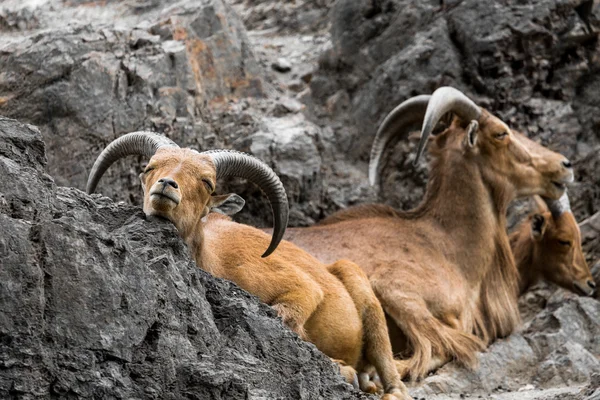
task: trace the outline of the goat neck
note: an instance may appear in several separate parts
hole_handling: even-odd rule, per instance
[[[518,295],[522,294],[532,285],[536,282],[539,275],[539,271],[535,271],[536,264],[534,262],[534,248],[533,239],[531,238],[529,224],[527,223],[522,223],[510,236],[510,242],[513,254],[519,275]]]

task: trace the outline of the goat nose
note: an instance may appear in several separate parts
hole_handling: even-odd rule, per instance
[[[563,159],[562,164],[564,167],[569,169],[572,168],[572,163],[568,160],[564,160]]]
[[[168,178],[162,178],[157,181],[160,183],[161,183],[166,186],[167,185],[168,185],[176,189],[178,188],[178,184],[172,179]]]
[[[587,281],[588,286],[592,289],[596,289],[596,283],[594,281],[590,280]]]

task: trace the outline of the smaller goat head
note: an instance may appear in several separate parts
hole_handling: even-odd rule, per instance
[[[235,194],[217,196],[213,195],[218,179],[233,176],[245,178],[256,184],[269,199],[273,211],[274,225],[272,240],[263,257],[270,255],[276,248],[281,240],[287,226],[289,210],[285,190],[277,175],[263,162],[248,154],[229,150],[209,150],[201,153],[191,149],[181,148],[166,137],[150,132],[133,132],[116,139],[105,148],[96,161],[88,178],[87,192],[92,194],[103,174],[115,161],[128,155],[140,155],[150,158],[147,166],[140,176],[144,192],[144,212],[149,216],[157,216],[170,220],[184,237],[192,235],[202,219],[212,210],[231,215],[240,210],[245,201]]]
[[[580,230],[570,208],[568,197],[565,193],[559,200],[545,201],[538,196],[534,197],[536,211],[529,218],[531,226],[531,233],[534,243],[534,258],[532,266],[541,277],[573,292],[586,296],[594,295],[596,286],[582,250]]]
[[[442,118],[450,112],[455,115],[450,126],[432,139],[437,160],[453,157],[460,159],[459,165],[475,167],[488,182],[504,182],[501,186],[504,190],[512,190],[516,197],[539,195],[552,199],[558,199],[566,190],[566,184],[573,181],[573,170],[571,164],[565,157],[534,142],[523,135],[510,129],[504,122],[476,104],[459,90],[449,87],[441,87],[431,95],[420,95],[407,100],[391,111],[380,125],[372,146],[369,176],[371,184],[376,184],[383,152],[411,128],[422,122],[421,137],[417,151],[415,164],[419,159],[435,127]]]

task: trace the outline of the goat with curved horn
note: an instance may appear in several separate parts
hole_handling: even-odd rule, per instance
[[[283,186],[277,175],[260,160],[247,154],[231,150],[210,150],[202,153],[210,156],[215,166],[217,173],[217,180],[232,176],[247,179],[257,185],[267,197],[272,207],[274,225],[273,238],[263,257],[267,256],[273,252],[283,237],[288,221],[288,206],[287,197]]]
[[[111,142],[101,153],[96,160],[93,166],[87,181],[86,190],[88,194],[93,193],[99,181],[103,175],[113,163],[120,159],[129,155],[139,155],[150,158],[155,154],[157,150],[163,147],[172,147],[179,148],[178,145],[166,137],[152,132],[139,131],[130,133],[120,137]]]
[[[145,214],[166,218],[174,224],[192,252],[197,265],[216,276],[231,280],[275,309],[285,324],[306,340],[310,340],[324,353],[340,364],[341,373],[349,383],[357,383],[357,371],[371,363],[376,369],[384,384],[386,399],[409,400],[408,392],[396,370],[383,311],[364,274],[356,264],[342,260],[326,266],[301,249],[288,242],[281,241],[288,221],[288,203],[284,188],[278,177],[265,163],[250,155],[230,150],[211,150],[202,152],[181,148],[165,137],[150,132],[135,132],[117,139],[103,151],[94,165],[88,181],[88,192],[92,192],[102,175],[113,162],[126,155],[137,154],[151,158],[140,177],[144,191],[144,210]],[[227,216],[239,211],[244,204],[244,200],[234,194],[213,196],[217,181],[230,176],[243,177],[256,184],[268,198],[273,212],[274,227],[270,242],[268,235],[252,227],[234,222]],[[363,381],[361,388],[370,391],[377,390],[374,384]],[[267,250],[261,258],[258,251],[268,244]]]
[[[563,156],[551,151],[510,129],[507,125],[454,88],[438,88],[431,96],[420,96],[407,100],[387,116],[378,131],[372,153],[369,175],[372,184],[376,181],[384,150],[414,127],[417,118],[424,118],[416,161],[427,144],[431,147],[430,176],[424,198],[418,207],[407,212],[391,210],[381,206],[356,206],[333,215],[324,223],[312,227],[288,229],[285,237],[325,262],[342,258],[355,262],[363,268],[390,321],[390,334],[395,353],[409,355],[409,359],[397,361],[400,373],[418,379],[452,358],[467,366],[476,365],[476,351],[497,338],[510,334],[519,322],[517,298],[518,275],[506,231],[506,210],[513,198],[536,195],[558,200],[565,191],[565,185],[573,180],[572,164]],[[449,126],[429,141],[429,136],[440,119],[449,112],[455,114]]]
[[[244,153],[228,150],[211,150],[201,153],[208,155],[215,164],[217,179],[233,176],[247,179],[257,185],[269,199],[274,217],[274,228],[271,242],[263,257],[270,255],[277,247],[286,229],[289,213],[286,193],[282,183],[276,175],[266,164],[252,156]],[[133,132],[118,138],[108,145],[95,162],[89,177],[87,185],[87,192],[92,193],[95,189],[97,184],[102,176],[111,165],[119,159],[129,155],[140,155],[150,158],[160,149],[165,148],[179,149],[179,146],[166,137],[150,132]]]

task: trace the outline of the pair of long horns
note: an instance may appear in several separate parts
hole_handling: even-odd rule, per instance
[[[469,122],[473,120],[477,121],[481,115],[481,109],[463,93],[452,87],[441,87],[431,95],[421,95],[406,100],[388,114],[380,126],[376,134],[371,151],[369,170],[369,180],[371,185],[375,185],[378,180],[382,156],[385,149],[395,144],[407,132],[422,121],[421,135],[414,164],[418,162],[428,140],[429,136],[439,121],[446,113],[451,112],[457,115],[463,120]]]
[[[271,206],[274,222],[274,227],[271,241],[269,247],[261,257],[266,257],[274,251],[282,239],[288,222],[289,208],[286,193],[282,183],[272,169],[264,163],[251,155],[231,150],[211,150],[200,153],[210,157],[215,165],[217,179],[233,176],[244,178],[256,184],[267,197]],[[100,179],[109,167],[119,159],[129,155],[141,155],[151,159],[158,149],[167,147],[180,148],[177,144],[165,137],[152,132],[132,132],[116,139],[107,146],[98,157],[93,166],[88,179],[86,190],[90,194],[94,191]]]

